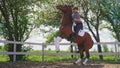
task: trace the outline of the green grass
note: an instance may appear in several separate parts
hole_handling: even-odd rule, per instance
[[[9,59],[8,55],[0,55],[0,62],[4,62],[9,61]]]
[[[54,56],[55,57],[51,56],[45,56],[44,58],[45,62],[49,62],[62,61],[73,61],[74,59],[70,57],[66,57]],[[25,60],[30,61],[40,61],[41,62],[42,61],[42,57],[40,56],[35,55],[33,56],[34,55],[27,57],[27,59]]]
[[[78,59],[79,56],[73,57],[75,58],[71,58],[71,56],[66,56],[62,57],[64,56],[59,56],[59,53],[58,55],[50,56],[45,56],[44,58],[45,62],[49,62],[62,61],[73,61],[77,59]],[[100,60],[98,56],[91,56],[90,59],[94,61],[107,62],[115,62],[115,57],[113,56],[104,56],[104,60]],[[41,62],[42,60],[42,56],[40,55],[26,55],[25,57],[25,61],[37,61]],[[9,61],[9,59],[8,55],[0,55],[0,62],[4,62]],[[49,52],[56,53],[56,51],[46,51],[44,52]],[[40,51],[28,51],[31,52],[42,52]],[[120,56],[118,60],[120,63]],[[64,52],[64,51],[63,50],[63,52]]]
[[[1,55],[0,53],[0,62],[4,62],[9,61],[9,59],[8,55]],[[1,46],[0,52],[5,52],[5,49],[2,47]]]
[[[103,56],[103,60],[100,60],[98,56],[91,56],[90,59],[95,61],[106,62],[115,62],[115,56],[111,55],[112,56]],[[120,55],[117,60],[119,63],[120,61]]]
[[[77,59],[78,59],[79,56],[72,58],[71,57],[71,56],[62,57],[60,56],[45,56],[44,58],[45,62],[49,62],[62,61],[73,61]],[[92,56],[91,55],[90,60],[94,61],[107,62],[115,62],[115,60],[114,56],[104,56],[104,60],[100,60],[98,56]],[[42,60],[42,56],[40,55],[26,55],[25,61],[37,61],[41,62]],[[9,57],[6,55],[0,55],[0,63],[1,61],[4,62],[9,61]],[[120,56],[118,60],[119,62],[120,60]]]

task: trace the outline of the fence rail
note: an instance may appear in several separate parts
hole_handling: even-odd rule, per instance
[[[78,53],[71,53],[67,52],[53,53],[48,53],[44,51],[45,44],[44,43],[40,43],[28,42],[24,42],[12,41],[0,40],[0,43],[9,43],[14,44],[14,52],[0,52],[0,54],[6,54],[4,55],[8,54],[6,55],[10,54],[8,55],[13,55],[13,61],[16,61],[16,55],[24,54],[25,55],[31,54],[38,55],[42,55],[42,62],[44,62],[44,56],[51,55],[49,56],[56,55],[60,55],[64,56],[71,55],[78,55]],[[16,52],[16,44],[29,44],[42,46],[42,52]],[[91,52],[92,55],[115,55],[115,61],[117,61],[118,57],[120,54],[117,50],[117,46],[119,46],[116,44],[120,44],[120,42],[100,42],[98,43],[94,43],[94,45],[103,44],[115,44],[115,52],[113,53],[93,53]],[[76,45],[73,43],[60,43],[60,45],[65,45],[63,46],[68,45]],[[52,45],[54,44],[50,44],[48,45]]]

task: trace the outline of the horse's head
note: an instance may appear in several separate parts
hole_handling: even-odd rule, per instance
[[[69,37],[69,36],[72,32],[72,10],[71,6],[67,5],[58,5],[57,8],[63,12],[62,22],[61,25],[60,29],[61,35],[61,37],[65,38]]]
[[[73,6],[67,5],[59,5],[56,7],[64,13],[72,13],[72,8],[71,7]]]

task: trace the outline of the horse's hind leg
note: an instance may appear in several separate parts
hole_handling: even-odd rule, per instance
[[[80,58],[74,63],[77,64],[82,61],[82,60],[84,56],[83,50],[81,50],[80,53]]]
[[[88,61],[90,56],[89,51],[90,50],[86,50],[85,52],[86,54],[86,58],[84,62],[83,63],[85,66]]]

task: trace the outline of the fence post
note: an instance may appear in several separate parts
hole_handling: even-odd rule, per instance
[[[44,48],[45,44],[43,42],[42,47],[42,63],[44,63]]]
[[[115,44],[115,59],[116,63],[118,59],[117,48],[117,44]]]
[[[73,53],[73,45],[71,41],[70,49],[71,48],[70,52]],[[74,57],[72,53],[71,57],[73,58]]]
[[[16,61],[16,44],[14,39],[14,51],[13,49],[14,52],[13,57],[13,61]]]

